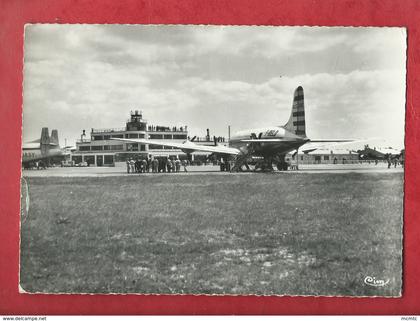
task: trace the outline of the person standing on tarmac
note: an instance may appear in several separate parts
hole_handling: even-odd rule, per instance
[[[146,173],[147,163],[146,159],[142,159],[141,164],[142,173]]]
[[[228,172],[230,172],[231,168],[231,165],[229,160],[227,160],[225,166],[225,170]]]
[[[150,172],[151,164],[152,166],[152,161],[151,157],[148,157],[146,161],[146,172]]]
[[[170,159],[171,163],[170,162],[171,168],[171,172],[175,172],[176,171],[176,167],[174,166],[176,166],[175,161],[174,159]]]
[[[135,160],[135,172],[139,173],[140,171],[140,162],[138,158]]]
[[[166,170],[166,164],[165,164],[163,159],[161,158],[159,159],[158,160],[158,173],[163,172],[167,171]]]
[[[188,165],[187,160],[184,159],[182,162],[182,165],[184,169],[184,172],[187,172],[187,163]]]
[[[130,159],[130,171],[131,173],[135,173],[135,162],[131,157]]]
[[[179,159],[178,155],[175,161],[175,168],[176,172],[180,172],[181,162]]]
[[[143,160],[139,159],[137,161],[136,167],[137,165],[137,171],[138,173],[142,173],[143,169],[143,166],[142,161]]]
[[[223,158],[221,158],[220,163],[220,171],[225,171],[225,163]]]
[[[130,173],[130,161],[128,158],[126,161],[127,169],[127,173]]]
[[[162,172],[166,172],[167,170],[167,160],[168,159],[165,158],[161,159],[161,166]]]
[[[152,156],[151,161],[151,165],[152,173],[156,173],[156,167],[155,160]]]
[[[171,172],[173,168],[172,164],[172,160],[168,157],[166,161],[167,172],[169,173]]]
[[[159,163],[158,159],[156,158],[154,158],[152,162],[153,169],[153,173],[158,173]]]

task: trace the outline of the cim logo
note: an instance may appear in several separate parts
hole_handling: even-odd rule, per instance
[[[380,279],[376,279],[375,277],[368,276],[364,278],[364,283],[368,285],[378,287],[382,287],[388,284],[389,283],[389,279],[385,281],[385,280]]]
[[[267,131],[266,131],[265,135],[268,136],[276,136],[279,131],[280,130],[269,130]]]

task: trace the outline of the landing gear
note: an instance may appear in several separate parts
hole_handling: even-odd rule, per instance
[[[264,158],[264,159],[256,163],[254,171],[270,172],[274,171],[272,164],[272,158]]]
[[[236,161],[233,167],[232,167],[230,171],[241,172],[247,171],[251,171],[251,169],[246,161],[240,162]],[[246,170],[243,169],[244,166]]]
[[[278,162],[277,165],[277,169],[280,171],[287,171],[289,166],[290,165],[286,162]]]
[[[290,164],[286,161],[285,156],[286,155],[277,155],[275,158],[277,169],[280,171],[287,171],[289,168]]]
[[[248,160],[249,156],[246,154],[241,154],[235,157],[234,164],[231,168],[230,171],[235,172],[241,172],[243,171],[243,167],[244,165],[248,172],[249,170],[250,172],[250,168],[248,164]]]
[[[277,170],[282,171],[287,171],[291,165],[285,160],[285,155],[281,155],[274,157],[270,156],[259,159],[255,164],[253,171],[256,172],[274,172],[273,163],[277,168]],[[240,172],[245,171],[252,171],[248,163],[251,158],[244,155],[241,155],[236,158],[232,171]],[[246,170],[243,170],[245,166]]]

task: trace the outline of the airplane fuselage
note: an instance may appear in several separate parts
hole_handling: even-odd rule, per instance
[[[245,153],[251,148],[253,149],[253,154],[257,156],[282,155],[295,150],[310,140],[307,138],[296,135],[279,126],[272,126],[268,127],[264,127],[240,131],[236,133],[230,138],[229,147],[236,148]],[[243,141],[246,140],[250,140],[254,139],[255,142]],[[269,140],[272,139],[272,142],[264,142],[264,140]],[[263,142],[258,142],[259,138]]]
[[[51,157],[64,156],[65,154],[60,148],[54,149],[50,149],[44,152],[39,148],[25,148],[25,146],[22,150],[22,161],[23,163],[42,160],[42,159],[46,159]]]

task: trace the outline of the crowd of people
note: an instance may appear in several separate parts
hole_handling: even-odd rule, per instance
[[[402,161],[400,161],[399,157],[391,158],[393,157],[389,156],[387,157],[388,169],[390,169],[392,165],[393,165],[395,169],[398,165],[402,165],[400,166],[404,167],[404,162]]]
[[[169,158],[171,157],[163,158],[149,157],[151,158],[139,158],[135,159],[131,158],[126,160],[127,168],[127,173],[156,173],[167,172],[169,173],[180,172],[182,166],[184,172],[187,172],[188,160],[181,160],[177,157],[174,159]]]

